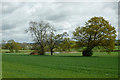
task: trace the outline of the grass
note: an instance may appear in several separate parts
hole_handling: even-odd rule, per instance
[[[3,78],[117,78],[118,76],[118,54],[117,52],[113,52],[110,54],[105,53],[95,52],[93,56],[91,57],[83,57],[82,58],[81,53],[66,53],[56,54],[53,56],[51,56],[48,54],[44,56],[36,55],[18,54],[5,54],[3,53],[3,73]]]
[[[80,52],[84,49],[86,48],[84,47],[80,47],[82,48],[73,48],[69,51],[74,52]],[[29,53],[35,50],[20,50],[16,53]],[[101,49],[98,49],[96,46],[93,50],[94,52],[98,52],[99,50],[99,52],[103,50],[105,50],[105,49],[101,47]],[[2,50],[2,53],[9,53],[11,52],[7,49],[0,49],[0,53]],[[114,50],[120,50],[118,49],[119,47],[119,46],[115,46]],[[58,52],[59,52],[59,51],[58,50]]]
[[[0,66],[0,80],[1,80],[2,76],[2,67]],[[0,65],[3,65],[2,64],[2,54],[0,52]]]
[[[20,50],[16,53],[29,53],[33,51],[34,50]],[[2,51],[1,49],[2,53],[9,53],[11,52],[7,49],[2,49]],[[14,50],[14,52],[15,52],[15,51]]]

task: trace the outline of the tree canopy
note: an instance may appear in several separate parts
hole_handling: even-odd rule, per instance
[[[68,35],[66,34],[68,33],[64,32],[61,34],[55,34],[55,30],[56,31],[54,27],[50,23],[42,21],[38,22],[32,21],[30,22],[30,26],[26,31],[26,32],[31,34],[33,38],[33,40],[34,40],[36,44],[39,44],[35,46],[37,46],[37,49],[40,55],[44,55],[45,51],[45,47],[48,46],[50,50],[52,56],[53,52],[53,49],[57,47],[61,40],[63,40],[64,36]]]
[[[63,39],[67,36],[68,36],[67,32],[63,32],[62,34],[55,34],[52,28],[49,35],[50,36],[46,39],[48,40],[48,45],[50,49],[51,55],[53,55],[53,51],[54,53],[53,49],[58,47],[61,42],[65,40]]]
[[[99,47],[101,46],[107,49],[108,50],[114,49],[114,41],[116,37],[116,32],[115,27],[114,27],[106,20],[102,17],[92,17],[91,19],[86,22],[84,27],[80,27],[80,26],[76,28],[74,32],[73,33],[74,37],[73,38],[78,41],[76,42],[78,43],[77,45],[81,46],[85,46],[86,48],[87,49],[83,50],[83,56],[91,56],[93,51],[91,50],[95,47]]]
[[[15,49],[15,52],[19,52],[17,51],[21,49],[21,48],[20,44],[16,42],[13,40],[8,40],[7,44],[5,44],[5,47],[11,51],[9,52],[14,52]]]
[[[48,30],[49,30],[51,25],[47,22],[42,21],[38,22],[32,21],[30,23],[30,27],[26,30],[27,34],[29,32],[32,36],[34,41],[38,44],[40,45],[40,49],[39,53],[40,55],[44,55],[45,51],[45,47],[47,44]]]

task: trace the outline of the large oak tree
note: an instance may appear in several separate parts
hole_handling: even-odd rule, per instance
[[[74,37],[73,37],[76,41],[77,39],[77,45],[86,47],[83,51],[83,53],[82,51],[83,56],[92,56],[93,52],[92,49],[95,47],[103,47],[109,51],[113,49],[114,49],[114,41],[116,37],[116,32],[115,27],[114,27],[106,20],[102,17],[92,17],[91,19],[87,21],[84,27],[77,27],[73,33]]]

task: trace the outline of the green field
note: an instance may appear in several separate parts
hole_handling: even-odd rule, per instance
[[[3,53],[3,66],[3,72],[2,74],[3,78],[117,78],[118,76],[118,54],[117,52],[113,52],[110,54],[97,52],[91,57],[83,57],[82,58],[81,53],[66,53],[56,54],[53,56],[47,55],[43,56],[37,55],[19,54],[10,54],[12,53],[7,54]]]

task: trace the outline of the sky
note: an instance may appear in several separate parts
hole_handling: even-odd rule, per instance
[[[109,21],[111,25],[115,27],[118,34],[118,3],[116,2],[2,2],[4,3],[0,4],[2,6],[2,10],[1,8],[0,11],[2,11],[2,16],[0,16],[1,19],[2,17],[2,29],[0,29],[0,35],[2,35],[2,39],[7,41],[8,40],[12,39],[18,42],[32,42],[32,38],[31,38],[30,34],[26,34],[25,31],[29,26],[29,22],[32,21],[39,21],[41,20],[46,21],[52,24],[56,28],[57,32],[57,33],[68,32],[70,36],[71,37],[72,37],[72,33],[75,29],[76,27],[80,26],[84,26],[85,22],[86,22],[91,18],[95,16],[99,17],[100,16],[104,17],[105,19]]]

